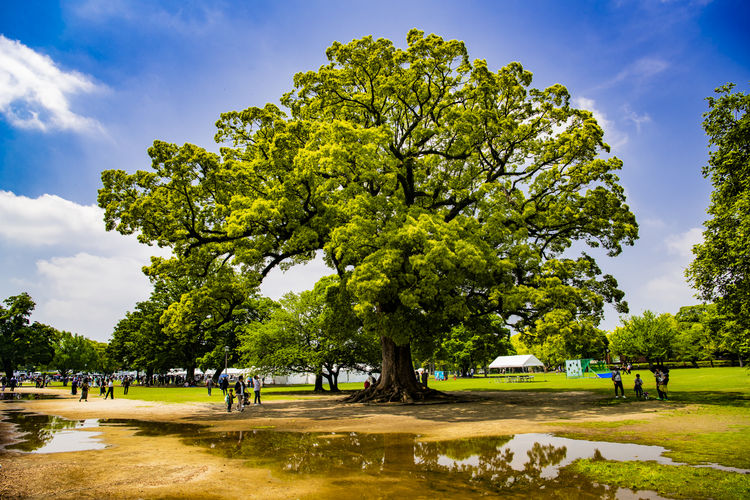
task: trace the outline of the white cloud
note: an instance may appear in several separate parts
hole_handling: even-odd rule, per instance
[[[637,132],[640,134],[642,124],[648,123],[651,121],[651,117],[646,113],[639,115],[628,106],[625,106],[624,111],[624,116],[627,120],[631,121],[635,124]]]
[[[36,262],[38,281],[44,284],[42,293],[35,312],[35,320],[52,325],[58,329],[81,333],[92,339],[105,340],[110,336],[117,321],[123,317],[126,310],[132,310],[136,301],[147,299],[150,289],[148,279],[141,273],[141,268],[145,263],[142,258],[99,256],[85,253],[80,253],[70,257],[54,257]]]
[[[684,233],[673,235],[669,235],[665,240],[668,252],[673,255],[676,255],[687,260],[692,260],[692,250],[693,246],[702,242],[703,240],[703,232],[701,228],[692,228]]]
[[[124,237],[118,233],[105,231],[103,218],[104,210],[94,205],[83,206],[54,195],[46,194],[34,199],[16,195],[12,192],[0,191],[0,241],[27,247],[58,247],[84,249],[88,251],[104,251],[117,254],[130,254],[151,255],[153,249],[138,243],[135,237]]]
[[[60,329],[84,335],[89,338],[104,341],[109,338],[115,325],[136,302],[147,298],[150,292],[150,284],[140,269],[149,263],[150,255],[168,256],[168,251],[139,244],[134,236],[123,236],[115,232],[105,232],[103,220],[103,211],[95,206],[83,206],[56,196],[46,195],[33,199],[0,191],[0,245],[5,251],[0,254],[0,299],[27,291],[37,303],[33,319]]]
[[[578,97],[573,99],[574,106],[590,111],[600,126],[604,131],[604,141],[614,148],[620,147],[624,145],[628,142],[628,135],[618,129],[614,121],[608,119],[605,113],[598,109],[594,100],[583,97]]]
[[[159,5],[155,2],[137,2],[121,0],[87,0],[64,6],[69,8],[73,14],[90,23],[102,23],[114,20],[123,21],[129,23],[137,23],[140,27],[147,26],[153,29],[157,29],[161,32],[169,32],[183,34],[203,34],[220,25],[226,20],[224,12],[230,5],[219,2],[180,2],[172,9]]]
[[[82,132],[102,131],[102,127],[96,120],[77,114],[70,109],[69,96],[81,93],[91,93],[102,89],[87,76],[75,71],[66,72],[59,68],[50,57],[36,52],[18,41],[10,40],[0,34],[0,111],[13,127],[45,131],[55,129]]]
[[[682,306],[696,303],[696,291],[689,286],[684,273],[693,258],[692,246],[702,241],[702,230],[698,228],[692,228],[682,233],[667,235],[664,240],[667,255],[672,257],[662,261],[654,272],[654,276],[646,282],[644,289],[645,297],[656,304],[664,304],[665,308],[654,307],[654,310],[662,310],[666,312],[674,312]]]

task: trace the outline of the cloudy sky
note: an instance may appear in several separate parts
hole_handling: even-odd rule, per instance
[[[641,239],[616,259],[601,258],[600,267],[617,278],[635,315],[646,309],[667,313],[696,302],[682,275],[693,244],[699,240],[711,186],[699,173],[707,158],[706,138],[700,126],[707,96],[722,83],[735,82],[746,92],[750,76],[750,10],[745,0],[685,1],[397,1],[179,1],[72,1],[0,2],[0,299],[28,291],[38,304],[33,319],[98,340],[108,340],[115,323],[139,300],[147,299],[150,286],[139,270],[158,249],[141,246],[132,238],[105,232],[96,200],[101,170],[117,168],[132,171],[149,167],[146,151],[154,139],[196,144],[215,150],[213,125],[221,112],[274,102],[291,87],[292,74],[325,64],[325,50],[334,40],[345,42],[367,35],[389,38],[403,48],[407,31],[413,27],[466,42],[471,57],[485,59],[493,70],[517,60],[534,73],[534,87],[565,84],[579,106],[592,110],[605,128],[605,138],[625,164],[620,176],[641,227]],[[315,264],[272,277],[263,290],[271,297],[305,289],[325,270]],[[610,309],[602,327],[612,329],[620,320]]]

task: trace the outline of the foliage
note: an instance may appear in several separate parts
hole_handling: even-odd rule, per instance
[[[712,364],[714,358],[722,353],[722,321],[718,315],[716,306],[712,304],[681,307],[675,318],[678,323],[678,332],[674,341],[674,350],[677,359],[691,361],[696,367],[699,360],[709,360]]]
[[[335,275],[320,279],[312,291],[305,291],[299,294],[289,293],[283,297],[278,305],[264,321],[252,323],[240,337],[240,341],[245,363],[271,374],[300,373],[313,373],[326,378],[332,390],[337,390],[337,375],[342,368],[357,368],[363,370],[379,361],[380,353],[376,350],[377,342],[364,331],[353,311],[345,289]]]
[[[97,349],[94,342],[78,334],[72,334],[66,330],[58,333],[55,349],[54,356],[49,366],[58,371],[61,375],[66,376],[72,372],[86,372],[97,371],[99,368],[99,358]]]
[[[516,62],[492,73],[483,59],[470,62],[464,43],[410,30],[405,51],[383,39],[363,38],[347,44],[335,43],[327,50],[329,65],[294,76],[294,89],[281,98],[290,116],[273,104],[221,114],[215,139],[224,145],[218,155],[188,143],[182,147],[157,140],[149,150],[153,171],[104,171],[98,200],[105,213],[106,229],[138,234],[140,241],[171,247],[177,257],[194,265],[230,261],[259,282],[274,266],[285,268],[312,259],[319,251],[344,282],[365,330],[382,340],[384,373],[378,391],[408,398],[420,391],[412,376],[410,344],[436,344],[433,338],[470,318],[496,313],[508,326],[539,336],[562,317],[598,323],[605,301],[626,309],[614,278],[602,274],[592,256],[562,257],[576,240],[605,249],[612,257],[637,238],[637,226],[615,172],[623,165],[618,158],[598,158],[609,149],[591,112],[571,107],[569,92],[559,83],[542,90],[531,88],[532,75]]]
[[[20,366],[33,365],[43,365],[48,363],[54,355],[54,344],[57,334],[55,329],[37,322],[29,325],[29,317],[36,305],[26,292],[16,296],[12,296],[4,300],[5,307],[0,304],[0,362],[7,378],[12,377],[14,371]]]
[[[516,349],[519,354],[532,353],[549,368],[563,366],[568,359],[604,359],[609,342],[605,333],[588,322],[569,322],[558,330],[548,332],[540,341],[539,336],[519,335],[514,338]],[[548,322],[547,327],[551,326]]]
[[[425,356],[425,360],[421,365],[426,366],[427,360],[431,358],[435,361],[436,365],[458,371],[463,375],[468,374],[472,368],[482,367],[486,374],[488,365],[498,356],[508,354],[512,348],[509,337],[509,330],[504,327],[500,318],[492,317],[477,318],[453,327],[443,339],[433,356]]]
[[[622,321],[622,325],[616,328],[609,337],[610,349],[613,354],[619,356],[624,360],[631,361],[644,358],[650,363],[654,362],[658,364],[670,359],[673,355],[674,349],[674,342],[677,335],[678,327],[677,322],[671,314],[666,313],[656,316],[651,310],[645,310],[642,316],[633,316]]]
[[[267,301],[256,298],[254,286],[236,275],[229,266],[208,267],[201,273],[187,268],[183,260],[152,258],[152,264],[146,271],[155,287],[148,301],[137,303],[135,311],[127,313],[116,327],[108,354],[125,367],[143,370],[149,373],[163,373],[169,368],[184,367],[190,377],[197,366],[214,369],[217,377],[225,361],[224,347],[229,346],[233,361],[237,360],[237,331],[246,324],[264,317]]]
[[[740,92],[733,92],[734,84],[727,84],[716,89],[717,96],[708,98],[709,110],[704,116],[703,127],[709,137],[709,147],[713,148],[709,156],[709,162],[703,169],[703,175],[711,180],[713,187],[711,202],[707,211],[710,219],[705,222],[704,241],[693,248],[695,259],[686,272],[688,278],[705,300],[716,302],[719,312],[725,319],[724,331],[726,335],[723,344],[735,354],[746,358],[750,352],[750,123],[750,96]]]

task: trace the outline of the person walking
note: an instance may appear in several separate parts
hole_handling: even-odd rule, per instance
[[[107,386],[107,391],[105,395],[105,400],[109,397],[111,397],[111,399],[114,399],[114,384],[112,376],[108,381]]]
[[[615,392],[615,397],[618,398],[618,387],[623,399],[625,399],[624,391],[624,387],[622,382],[622,378],[619,368],[615,367],[612,373],[612,379],[614,384]]]
[[[212,377],[207,377],[206,380],[206,384],[208,395],[209,396],[211,396],[212,393],[213,381]]]
[[[252,381],[254,393],[254,405],[261,405],[261,398],[260,393],[262,385],[261,381],[257,374],[253,377]]]
[[[74,377],[72,382],[71,385],[71,393],[72,395],[76,395],[77,394],[78,384],[78,378],[76,377]]]
[[[228,377],[226,374],[220,381],[220,389],[221,389],[224,396],[228,395],[227,394],[228,384]]]
[[[244,379],[242,375],[240,375],[234,387],[237,399],[237,408],[239,412],[244,411],[244,400],[245,384]]]
[[[88,380],[89,379],[85,378],[82,383],[81,388],[81,395],[79,399],[79,402],[83,401],[87,403],[87,399],[89,390],[89,385]]]
[[[131,380],[129,376],[125,376],[122,382],[122,385],[124,390],[123,395],[127,395],[128,393],[131,382]]]

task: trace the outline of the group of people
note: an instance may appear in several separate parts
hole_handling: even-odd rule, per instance
[[[14,392],[15,388],[20,385],[18,381],[14,375],[9,379],[3,375],[0,380],[2,387],[2,392],[5,392],[6,387],[10,387],[10,392]]]
[[[99,397],[104,396],[105,400],[109,398],[114,399],[114,377],[110,377],[106,379],[103,377],[98,377],[90,381],[88,377],[73,377],[71,380],[71,394],[76,396],[79,388],[80,388],[81,393],[79,401],[88,402],[88,396],[92,383],[100,387],[100,392]],[[124,394],[127,394],[129,385],[129,381],[128,377],[125,377],[122,382],[124,389]]]
[[[665,368],[653,368],[653,372],[655,379],[657,395],[659,400],[668,400],[669,369]],[[615,394],[615,398],[626,398],[623,385],[621,372],[619,368],[615,367],[612,373],[612,379],[614,384]],[[634,391],[637,398],[643,398],[648,399],[648,393],[643,390],[643,380],[640,376],[640,374],[636,374],[634,382]],[[626,375],[630,373],[631,366],[629,364],[622,368]]]
[[[257,374],[251,378],[246,383],[242,375],[239,376],[233,388],[228,388],[229,383],[227,377],[223,377],[220,382],[220,388],[224,395],[227,408],[227,412],[231,412],[234,404],[235,396],[237,401],[237,411],[242,412],[246,404],[249,404],[249,394],[245,389],[252,388],[254,395],[253,405],[261,405],[261,395],[262,381]],[[212,381],[207,381],[208,394],[211,394]]]

